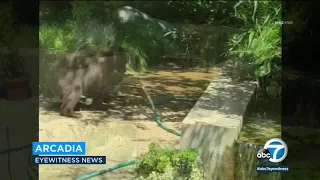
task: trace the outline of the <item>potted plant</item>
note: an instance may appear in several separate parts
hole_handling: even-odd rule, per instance
[[[28,75],[24,72],[24,59],[20,56],[18,51],[15,49],[10,50],[9,48],[9,51],[0,53],[0,98],[8,100],[16,101],[28,99],[30,94],[29,89],[29,79]]]
[[[11,8],[4,8],[0,13],[0,21],[1,25],[0,28],[0,99],[13,100],[21,100],[28,99],[30,93],[29,90],[29,79],[28,75],[24,71],[24,59],[20,55],[17,47],[14,42],[17,35],[17,29],[14,25],[14,21],[12,15]],[[10,7],[10,2],[7,6]]]

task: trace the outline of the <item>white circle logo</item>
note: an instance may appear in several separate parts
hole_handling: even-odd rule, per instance
[[[264,144],[264,149],[267,149],[270,153],[271,155],[269,161],[274,163],[278,163],[283,161],[286,157],[288,153],[288,148],[286,143],[282,140],[278,138],[273,138],[266,142],[265,146]]]

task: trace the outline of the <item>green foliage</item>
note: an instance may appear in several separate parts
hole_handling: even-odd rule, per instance
[[[128,61],[127,68],[129,71],[135,71],[142,72],[146,71],[147,63],[147,55],[139,48],[141,47],[130,45],[132,44],[127,44],[125,41],[122,45],[123,48],[127,50],[128,53],[127,54]]]
[[[145,26],[139,24],[129,23],[122,24],[118,22],[118,18],[116,12],[120,7],[124,6],[123,2],[82,2],[73,2],[72,5],[73,19],[77,25],[77,32],[86,32],[86,36],[82,33],[76,33],[77,37],[88,37],[82,42],[94,42],[92,48],[96,49],[100,47],[104,47],[113,44],[118,44],[123,46],[126,51],[128,56],[130,56],[129,61],[128,70],[141,71],[146,70],[148,64],[152,64],[159,63],[159,58],[164,55],[165,52],[172,49],[172,40],[162,36],[162,30],[155,28],[152,23]],[[86,24],[87,28],[81,25]]]
[[[236,71],[240,72],[240,74],[238,73],[239,78],[248,77],[256,77],[259,81],[263,89],[269,86],[273,86],[267,88],[270,95],[275,96],[280,93],[275,91],[278,90],[280,80],[279,76],[281,68],[281,26],[276,24],[275,22],[281,20],[281,2],[261,1],[240,1],[235,7],[235,15],[245,23],[242,33],[236,34],[230,39],[228,44],[229,48],[228,52],[226,54],[234,60],[234,64]],[[266,77],[271,77],[269,83],[261,83],[261,79]]]
[[[246,27],[250,27],[255,26],[258,22],[258,24],[269,23],[275,23],[275,21],[277,21],[281,20],[282,1],[255,1],[249,0],[247,1],[240,1],[234,5],[235,15],[235,17],[239,19],[243,22]]]
[[[196,67],[194,66],[203,67],[209,67],[224,60],[225,60],[223,54],[226,50],[226,43],[230,34],[232,34],[232,32],[229,28],[225,27],[213,26],[207,26],[203,25],[199,26],[191,25],[184,25],[179,27],[181,31],[174,31],[166,33],[165,36],[168,36],[174,33],[176,37],[175,40],[175,51],[180,53],[184,55],[184,57],[180,57],[181,59],[184,58],[182,62],[182,66],[188,65],[188,67]]]
[[[75,38],[73,33],[71,27],[66,24],[58,26],[59,25],[47,25],[45,24],[40,26],[39,31],[39,45],[41,49],[48,49],[49,51],[53,51],[57,53],[63,53],[69,51],[75,50],[76,48],[76,38]]]
[[[230,48],[228,54],[237,58],[236,63],[246,61],[249,65],[253,66],[255,75],[261,77],[265,76],[271,73],[273,64],[280,64],[281,60],[281,26],[271,23],[267,25],[263,25],[257,24],[255,27],[251,28],[246,32],[239,34],[234,35],[231,39],[229,43]]]
[[[139,10],[156,18],[166,17],[169,19],[162,19],[169,22],[174,18],[173,14],[178,12],[184,14],[187,20],[187,16],[198,17],[208,17],[204,22],[209,24],[224,19],[227,15],[231,13],[234,2],[231,3],[222,1],[216,2],[171,2],[167,1],[159,2],[130,2],[114,1],[110,2],[98,1],[91,2],[79,1],[73,1],[70,3],[61,3],[55,4],[48,2],[41,2],[40,15],[40,48],[51,55],[42,55],[48,59],[41,59],[44,73],[52,71],[52,67],[59,58],[50,57],[53,53],[60,55],[74,50],[83,49],[90,51],[108,47],[111,45],[119,45],[123,47],[127,53],[129,60],[127,67],[129,71],[144,71],[150,66],[160,64],[164,55],[175,56],[179,59],[184,68],[188,62],[188,67],[201,66],[209,66],[224,59],[221,55],[225,50],[224,44],[226,40],[225,33],[217,28],[209,29],[210,27],[204,26],[200,28],[196,27],[185,27],[175,24],[174,26],[178,27],[179,32],[175,32],[177,36],[166,36],[161,23],[163,21],[154,21],[150,18],[150,23],[142,25],[128,22],[123,24],[118,21],[116,10],[121,7],[129,5]],[[164,14],[171,14],[169,17]],[[41,77],[46,75],[40,74]]]
[[[167,148],[164,148],[157,144],[151,143],[149,147],[149,152],[148,152],[142,156],[140,161],[137,165],[136,169],[139,179],[149,179],[149,180],[158,178],[162,179],[166,178],[171,179],[191,179],[189,180],[201,179],[201,173],[199,161],[199,156],[198,151],[193,149],[189,150],[179,150]]]
[[[17,36],[19,32],[13,25],[13,19],[11,15],[12,14],[10,10],[6,9],[1,9],[0,14],[0,21],[1,25],[0,30],[0,46],[1,50],[0,55],[0,77],[3,78],[19,78],[24,75],[25,75],[24,70],[24,60],[19,54],[17,41],[21,37]]]
[[[59,22],[59,24],[47,22],[41,22],[40,33],[40,45],[44,48],[49,48],[55,51],[62,52],[71,51],[82,48],[83,49],[95,49],[104,48],[114,44],[124,45],[129,55],[135,55],[130,59],[137,60],[132,62],[138,71],[146,69],[147,61],[157,61],[169,47],[172,47],[172,43],[153,28],[148,26],[146,27],[141,27],[141,25],[127,24],[120,24],[116,21],[115,12],[121,3],[118,4],[114,2],[91,2],[75,1],[71,3],[72,18],[67,20],[63,23]],[[139,65],[144,67],[136,67]]]
[[[166,149],[161,148],[161,146],[157,144],[152,143],[149,147],[149,152],[143,155],[143,156],[137,166],[136,171],[139,175],[143,175],[147,176],[148,175],[153,171],[157,172],[158,173],[164,173],[168,167],[169,168],[171,165],[171,157],[174,153],[174,150]]]
[[[54,81],[49,72],[53,72],[59,58],[54,55],[60,56],[67,52],[71,52],[79,49],[83,49],[89,51],[110,47],[112,45],[119,45],[123,47],[127,55],[129,61],[127,67],[129,71],[145,71],[148,64],[159,63],[159,59],[168,49],[173,48],[172,41],[162,35],[162,32],[150,26],[144,27],[130,23],[120,24],[115,17],[115,11],[122,3],[97,1],[93,2],[73,1],[68,10],[72,13],[64,20],[60,17],[56,17],[58,21],[49,21],[54,18],[47,17],[51,14],[60,15],[55,12],[50,12],[53,10],[57,11],[57,7],[50,10],[50,4],[43,3],[40,10],[40,24],[39,41],[42,52],[40,62],[41,69],[40,76],[45,79],[40,80],[40,90],[42,94],[52,94],[50,88],[50,83]],[[62,13],[67,10],[61,9]],[[57,5],[59,8],[63,5]]]
[[[0,14],[0,24],[1,22],[0,31],[0,46],[3,47],[7,47],[11,46],[12,42],[12,41],[14,38],[15,33],[16,33],[14,29],[13,28],[13,22],[11,14],[13,14],[7,9],[1,9]]]
[[[39,71],[40,76],[39,83],[39,89],[41,94],[48,97],[52,97],[53,95],[52,89],[53,85],[56,81],[57,76],[56,73],[56,69],[58,65],[58,62],[62,55],[66,52],[78,49],[77,44],[78,40],[75,35],[73,28],[74,24],[68,21],[67,21],[62,24],[46,23],[42,22],[39,28],[39,46],[41,50],[40,52]]]
[[[13,42],[15,46],[23,48],[37,48],[39,47],[39,43],[38,39],[39,33],[37,25],[36,27],[29,25],[24,25],[18,28],[17,33]]]
[[[19,78],[24,75],[24,60],[19,54],[16,49],[9,49],[8,48],[9,52],[0,54],[0,77],[11,78]]]
[[[233,12],[232,6],[234,5],[234,1],[203,1],[200,0],[196,1],[151,1],[147,2],[143,1],[132,2],[130,5],[156,18],[164,20],[173,23],[186,23],[186,22],[194,24],[208,24],[225,25],[230,23],[235,20],[232,16]],[[164,13],[158,13],[160,12],[166,12]]]
[[[88,21],[94,20],[98,21],[100,23],[104,24],[112,21],[114,13],[114,12],[118,7],[113,3],[115,2],[99,1],[92,1],[94,2],[86,1],[71,1],[73,19],[77,22],[81,23],[86,22],[90,22]]]
[[[172,160],[173,162],[173,166],[176,168],[179,175],[182,176],[190,177],[191,175],[192,170],[197,162],[199,155],[197,150],[193,149],[186,151],[181,151],[178,153],[174,155]]]
[[[138,24],[129,23],[127,24],[123,24],[121,28],[121,34],[117,37],[124,40],[122,41],[127,47],[132,46],[128,49],[130,54],[131,52],[141,58],[139,59],[141,67],[135,70],[146,69],[148,64],[155,64],[159,63],[159,59],[168,51],[169,51],[175,48],[172,45],[173,41],[166,37],[163,37],[162,31],[155,28],[150,24],[143,27]],[[139,53],[136,51],[130,51],[130,49],[136,49],[139,48]]]

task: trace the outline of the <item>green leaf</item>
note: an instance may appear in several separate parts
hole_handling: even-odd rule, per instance
[[[244,52],[240,52],[239,54],[239,58],[242,58],[244,56]]]
[[[266,63],[265,63],[261,66],[255,70],[255,75],[261,77],[268,75],[271,71],[271,65],[270,61]]]
[[[177,32],[175,31],[170,31],[166,33],[163,35],[165,37],[171,34],[173,34]]]
[[[266,22],[268,22],[270,18],[270,14],[268,15],[267,16],[264,21],[263,23],[264,25],[268,23]]]
[[[272,84],[266,87],[266,91],[268,95],[274,97],[278,96],[281,92],[281,89],[279,85]]]
[[[255,21],[255,16],[257,11],[258,5],[258,1],[254,1],[254,11],[252,16],[252,20]]]
[[[245,14],[241,14],[242,17],[244,21],[244,23],[247,23],[247,16]]]
[[[237,16],[237,7],[241,5],[244,1],[240,0],[239,1],[234,7],[233,7],[235,11],[235,16]]]
[[[236,10],[239,5],[240,7],[240,3],[241,4],[245,1],[239,0],[239,2],[235,5],[232,7]]]
[[[250,48],[254,35],[255,35],[255,31],[250,31],[249,38],[248,45]]]

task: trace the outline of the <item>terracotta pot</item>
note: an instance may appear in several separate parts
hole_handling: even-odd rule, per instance
[[[29,98],[29,77],[27,76],[23,76],[25,77],[17,78],[6,78],[0,79],[3,88],[2,88],[5,92],[6,96],[5,98],[6,100],[15,101],[21,101]]]

